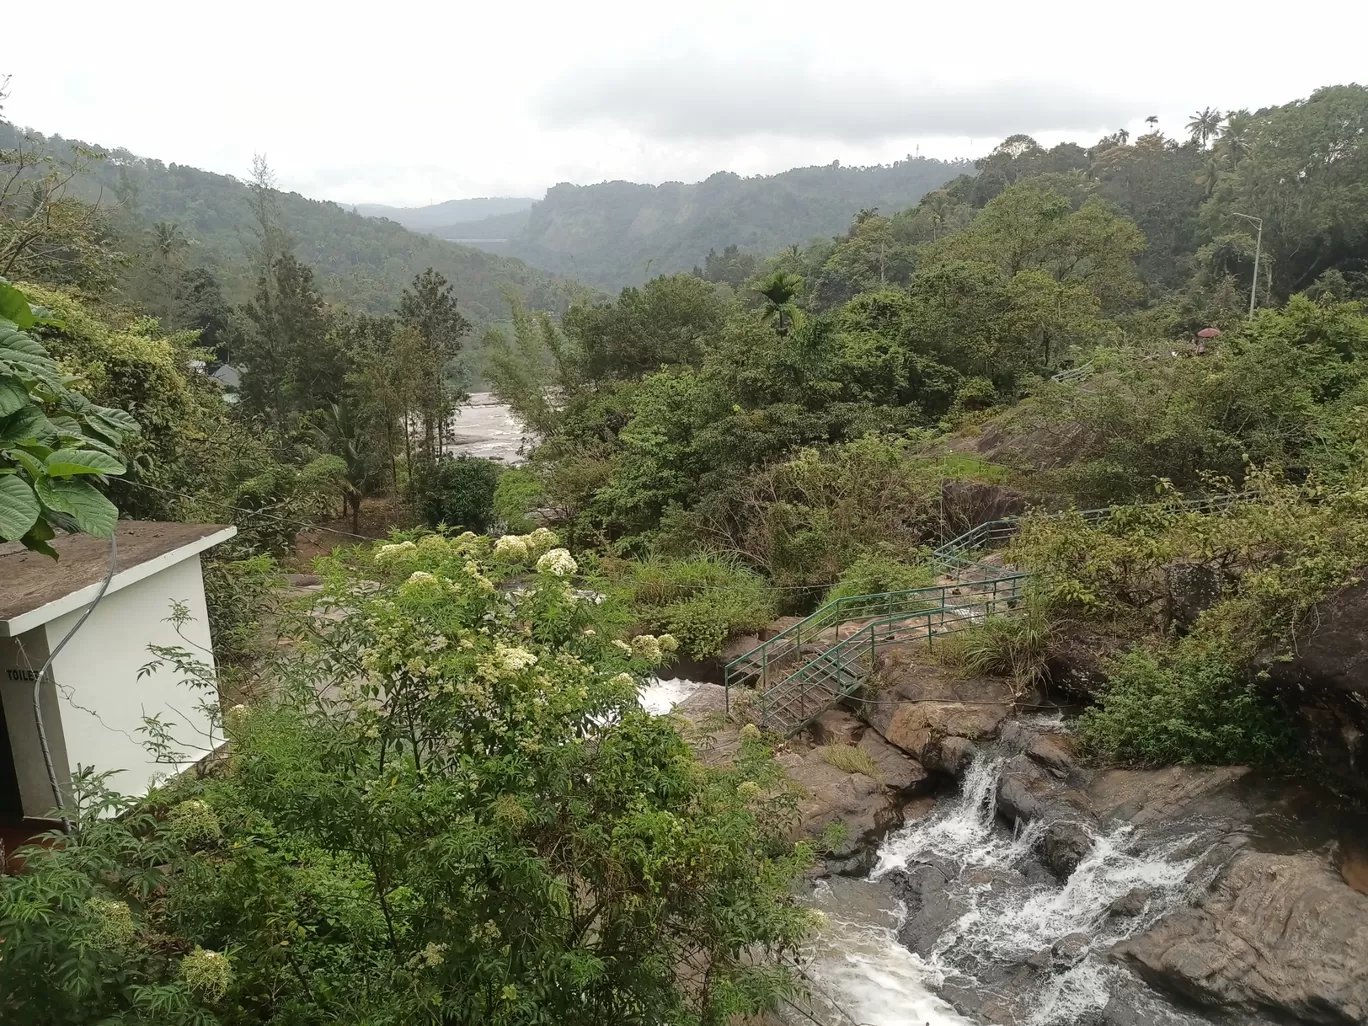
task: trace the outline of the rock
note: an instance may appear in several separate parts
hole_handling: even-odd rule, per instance
[[[1075,756],[1075,743],[1071,737],[1057,733],[1043,733],[1034,737],[1025,749],[1026,755],[1058,778],[1065,779],[1076,773],[1078,769]]]
[[[1026,506],[1025,495],[1018,490],[1001,485],[978,481],[944,481],[941,490],[941,513],[948,533],[958,535],[980,524],[1017,515],[1023,512]]]
[[[1317,1024],[1362,1024],[1368,1014],[1368,897],[1353,891],[1322,859],[1308,854],[1280,855],[1245,851],[1235,855],[1195,907],[1171,913],[1146,932],[1117,945],[1113,953],[1156,985],[1209,1008],[1250,1015],[1267,1015]]]
[[[1106,663],[1107,656],[1125,647],[1123,639],[1085,634],[1081,634],[1065,638],[1053,646],[1045,666],[1045,672],[1052,686],[1068,694],[1091,700],[1095,700],[1107,684]]]
[[[1045,809],[1045,800],[1055,783],[1037,764],[1024,755],[1018,755],[1010,759],[1004,768],[997,790],[997,810],[1010,823],[1031,821],[1042,817]]]
[[[1166,609],[1167,619],[1183,633],[1191,630],[1199,614],[1220,600],[1226,578],[1218,568],[1196,563],[1173,563],[1163,567],[1167,594]]]
[[[1144,912],[1151,895],[1150,889],[1142,886],[1132,887],[1125,895],[1114,900],[1108,907],[1108,915],[1113,917],[1128,918],[1139,916]]]
[[[921,957],[929,957],[942,933],[963,915],[965,908],[961,902],[952,899],[949,886],[950,875],[941,866],[923,863],[899,872],[895,881],[896,891],[906,907],[906,914],[898,932],[899,941]]]
[[[1293,719],[1304,742],[1325,769],[1358,794],[1368,794],[1368,579],[1329,596],[1311,610],[1304,621],[1315,625],[1307,635],[1298,641],[1296,655],[1288,662],[1272,661],[1267,669],[1278,699]],[[1358,577],[1368,577],[1368,567],[1358,571]]]
[[[872,730],[866,730],[856,746],[869,754],[878,770],[881,782],[889,789],[903,795],[914,793],[929,782],[929,775],[922,765],[899,749],[891,745]]]
[[[1048,970],[1053,967],[1054,957],[1050,947],[1044,947],[1039,950],[1025,959],[1026,964],[1038,969],[1044,970]]]
[[[1012,709],[1013,695],[1007,682],[983,679],[961,680],[916,647],[893,650],[879,661],[875,696],[861,706],[861,715],[886,740],[920,761],[926,768],[952,773],[961,772],[972,754],[972,743],[993,739]]]
[[[811,727],[814,740],[819,744],[854,745],[867,730],[867,726],[847,711],[837,708],[833,708],[826,711],[814,721]]]
[[[776,757],[799,789],[797,837],[820,841],[832,823],[844,826],[845,839],[828,854],[839,860],[852,856],[888,830],[901,824],[900,805],[880,782],[860,773],[848,773],[825,762],[816,748],[803,752],[787,752]]]
[[[1060,968],[1070,968],[1082,961],[1087,955],[1091,945],[1091,939],[1087,933],[1076,932],[1067,935],[1054,942],[1049,950],[1053,961],[1053,965]]]
[[[1043,864],[1061,881],[1067,880],[1078,866],[1092,851],[1095,841],[1093,832],[1082,823],[1072,820],[1057,820],[1046,827],[1037,843],[1036,851]]]

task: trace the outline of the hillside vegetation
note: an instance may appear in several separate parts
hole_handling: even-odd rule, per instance
[[[468,316],[480,325],[501,318],[505,305],[501,290],[510,288],[534,309],[562,310],[577,292],[576,286],[521,263],[410,230],[395,222],[356,214],[338,204],[281,192],[276,198],[281,226],[291,239],[296,255],[315,269],[321,295],[357,310],[378,315],[392,313],[404,284],[429,266],[443,274],[451,283]],[[72,181],[71,194],[104,205],[125,236],[148,230],[156,223],[174,224],[189,244],[183,256],[187,266],[206,268],[218,278],[230,303],[246,300],[257,282],[251,254],[251,228],[254,218],[248,181],[93,145],[27,132],[0,122],[0,149],[24,150],[82,164],[88,170]]]
[[[859,210],[874,208],[891,211],[903,208],[971,166],[963,162],[911,158],[885,166],[859,167],[824,166],[793,169],[776,175],[747,177],[720,171],[701,183],[648,185],[617,181],[588,186],[558,184],[526,212],[444,226],[437,233],[521,258],[536,266],[612,291],[702,264],[708,252],[734,245],[760,255],[843,231]],[[482,244],[481,239],[508,240]]]

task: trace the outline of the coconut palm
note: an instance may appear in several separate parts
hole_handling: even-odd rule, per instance
[[[802,277],[781,270],[777,270],[753,286],[752,290],[766,300],[761,319],[764,324],[774,320],[776,333],[781,337],[786,336],[799,322],[801,314],[794,302],[803,289],[804,281]]]
[[[1232,167],[1237,166],[1248,152],[1252,127],[1252,117],[1246,109],[1230,113],[1221,131],[1218,146],[1229,159]]]
[[[1119,145],[1125,145],[1129,142],[1130,133],[1123,127],[1122,129],[1118,130],[1115,137]]]
[[[1201,111],[1194,113],[1186,126],[1190,134],[1192,141],[1197,142],[1202,148],[1206,148],[1208,141],[1216,136],[1225,116],[1218,110],[1207,107]]]
[[[1145,121],[1147,125],[1149,125],[1152,131],[1157,131],[1157,126],[1159,119],[1157,115],[1151,115],[1146,117]]]
[[[1206,198],[1210,198],[1220,183],[1230,176],[1230,161],[1224,152],[1212,150],[1207,156],[1201,169],[1194,177],[1195,182],[1204,187]]]
[[[152,246],[164,262],[169,263],[189,246],[189,242],[177,224],[173,222],[159,221],[154,224],[150,230]]]

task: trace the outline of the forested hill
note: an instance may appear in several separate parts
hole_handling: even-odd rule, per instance
[[[397,207],[380,204],[357,204],[352,209],[367,217],[385,217],[415,231],[434,232],[448,237],[442,229],[461,224],[507,215],[524,213],[537,201],[526,197],[495,197],[450,200],[421,207]]]
[[[533,308],[560,311],[584,289],[515,260],[412,231],[392,221],[362,216],[337,204],[276,192],[281,219],[298,258],[314,268],[322,296],[352,309],[378,315],[393,313],[402,288],[429,266],[449,279],[466,316],[477,325],[503,321],[508,309],[501,290],[511,287]],[[30,142],[65,160],[84,147],[100,157],[72,184],[83,197],[111,207],[115,217],[147,226],[173,223],[189,243],[188,262],[211,269],[222,283],[226,299],[236,304],[250,297],[255,283],[248,254],[252,216],[249,186],[237,178],[139,156],[123,149],[110,149],[28,132]],[[0,121],[0,150],[19,146],[25,131]]]
[[[969,162],[911,158],[888,165],[865,167],[822,166],[793,169],[776,175],[745,178],[722,171],[697,184],[667,183],[656,186],[617,181],[588,186],[556,185],[525,214],[506,214],[481,221],[458,223],[437,231],[443,236],[523,259],[532,265],[613,291],[654,277],[703,265],[708,252],[732,245],[761,254],[843,232],[862,209],[879,208],[889,213],[913,205],[921,196],[973,168]]]

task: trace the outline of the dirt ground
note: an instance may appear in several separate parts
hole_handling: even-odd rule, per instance
[[[334,517],[317,521],[319,529],[302,531],[297,536],[294,553],[289,562],[291,569],[301,572],[309,572],[316,557],[328,554],[339,546],[359,543],[353,535],[350,517]],[[412,518],[404,507],[387,498],[375,497],[362,500],[356,533],[367,539],[379,539],[388,537],[392,529],[412,526]]]

